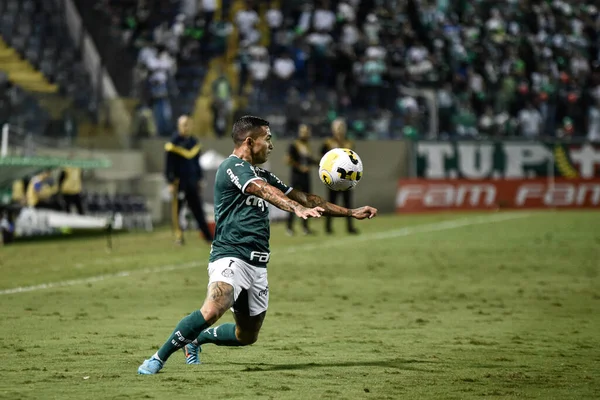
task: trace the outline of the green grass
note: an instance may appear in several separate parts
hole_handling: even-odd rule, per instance
[[[344,220],[336,221],[336,236],[286,237],[282,225],[273,225],[272,260],[269,266],[270,309],[258,343],[247,348],[204,347],[201,366],[185,366],[182,353],[175,353],[158,376],[136,376],[137,366],[164,342],[180,318],[200,306],[205,294],[208,247],[195,237],[190,237],[185,248],[172,247],[169,231],[116,236],[112,253],[106,251],[104,238],[29,243],[0,248],[0,399],[199,399],[317,398],[340,399],[587,399],[600,398],[600,212],[534,212],[506,214],[454,214],[382,217],[358,224],[362,234],[356,238],[344,235]],[[105,279],[72,282],[66,286],[6,294],[7,289],[101,276]]]

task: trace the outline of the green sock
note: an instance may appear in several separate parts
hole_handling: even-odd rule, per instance
[[[174,331],[162,347],[158,350],[157,355],[163,362],[166,362],[170,355],[190,342],[209,326],[200,311],[196,310],[189,315],[185,317],[179,322]]]
[[[228,323],[216,327],[203,330],[194,342],[200,345],[208,343],[214,344],[218,346],[244,346],[244,344],[240,343],[236,337],[236,325],[232,323]]]

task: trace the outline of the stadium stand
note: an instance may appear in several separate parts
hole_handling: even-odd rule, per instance
[[[326,134],[328,123],[339,114],[350,119],[351,134],[359,138],[381,138],[424,137],[436,113],[436,133],[444,137],[516,136],[587,136],[598,141],[600,88],[599,49],[599,10],[591,1],[479,1],[475,2],[415,1],[336,1],[320,0],[309,2],[271,2],[268,11],[247,1],[248,7],[237,12],[234,20],[240,32],[239,63],[240,81],[253,83],[249,111],[278,115],[294,120],[288,126],[288,134],[293,134],[298,120],[309,120],[319,127],[315,133]],[[432,89],[438,105],[434,111],[418,94]],[[267,37],[259,27],[264,18],[268,24]]]
[[[186,2],[168,1],[147,2],[126,0],[101,2],[95,6],[80,0],[76,4],[101,53],[107,61],[106,65],[121,95],[134,96],[139,103],[135,109],[136,114],[151,109],[155,117],[157,134],[169,136],[174,128],[173,115],[190,114],[194,112],[196,100],[206,75],[210,59],[224,52],[223,37],[226,33],[219,22],[220,14],[215,18],[215,4],[209,9],[209,1],[202,2],[204,9],[198,10],[193,3],[191,8],[184,6]],[[108,55],[116,51],[122,55],[124,61]],[[227,1],[220,4],[227,6]]]
[[[117,0],[101,2],[98,7],[84,7],[80,0],[82,14],[105,17],[86,20],[109,21],[113,34],[136,56],[133,92],[142,102],[138,110],[153,109],[159,133],[165,134],[173,122],[167,117],[187,111],[205,115],[212,106],[213,130],[220,137],[224,130],[217,120],[228,108],[269,115],[275,121],[281,121],[284,133],[292,136],[299,119],[313,124],[317,135],[327,135],[329,122],[338,116],[349,118],[350,134],[357,138],[378,139],[431,136],[454,137],[501,136],[595,136],[598,129],[598,9],[592,2],[566,1],[501,1],[455,2],[416,0],[392,1],[361,0],[273,1],[154,1]]]
[[[1,20],[0,61],[0,69],[6,76],[0,80],[5,80],[2,91],[9,92],[9,98],[15,94],[23,100],[11,100],[11,124],[36,134],[61,134],[64,127],[59,124],[49,124],[50,120],[64,120],[71,113],[77,113],[82,119],[94,121],[97,115],[100,99],[94,93],[89,75],[83,66],[77,45],[69,36],[59,2],[38,0],[1,0],[0,5]]]
[[[313,124],[316,136],[327,135],[330,121],[340,115],[349,119],[350,134],[355,138],[382,139],[411,137],[556,136],[600,138],[599,8],[592,1],[554,0],[452,2],[421,0],[380,1],[376,0],[253,1],[249,0],[103,0],[92,4],[83,0],[73,0],[121,96],[134,98],[131,108],[134,118],[153,114],[151,134],[169,135],[173,128],[173,115],[192,113],[202,135],[209,130],[221,136],[233,110],[268,115],[281,126],[285,135],[293,135],[299,119]],[[32,93],[57,91],[72,99],[77,108],[97,111],[99,100],[89,95],[90,80],[81,64],[76,46],[67,33],[58,2],[37,0],[0,0],[2,17],[0,57],[12,86],[1,90],[1,97],[8,98],[6,91],[17,92],[22,98],[11,117],[30,130],[39,130],[58,115]]]

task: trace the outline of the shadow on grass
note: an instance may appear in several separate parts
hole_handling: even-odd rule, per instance
[[[304,370],[321,368],[352,367],[377,367],[426,372],[438,372],[431,369],[417,367],[418,364],[439,364],[439,362],[433,361],[409,359],[393,359],[391,360],[360,361],[340,362],[325,362],[321,363],[313,362],[309,363],[279,364],[255,363],[251,364],[245,363],[227,363],[237,365],[246,366],[242,371],[249,372],[279,371],[294,370]]]

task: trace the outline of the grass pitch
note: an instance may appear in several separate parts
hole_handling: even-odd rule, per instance
[[[205,294],[208,247],[194,236],[183,249],[172,246],[169,231],[116,236],[113,251],[107,254],[104,238],[30,243],[0,248],[0,399],[195,399],[207,397],[217,399],[482,399],[600,399],[600,212],[523,212],[515,213],[386,216],[358,224],[360,237],[345,236],[343,221],[337,220],[335,236],[287,237],[281,224],[273,225],[272,260],[269,266],[270,307],[258,344],[245,348],[204,347],[199,367],[185,365],[182,351],[174,354],[158,376],[137,376],[137,366],[164,342],[180,318],[200,306]],[[322,221],[312,221],[312,227],[322,228]]]

